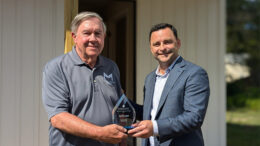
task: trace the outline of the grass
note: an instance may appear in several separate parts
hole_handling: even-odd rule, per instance
[[[247,125],[256,126],[260,126],[260,110],[256,110],[242,109],[236,109],[238,110],[227,111],[226,116],[227,122],[229,123],[241,125]]]
[[[260,146],[260,126],[250,126],[246,125],[232,124],[228,123],[227,126],[227,146]]]
[[[239,109],[238,109],[237,110],[227,111],[226,117],[227,121],[227,146],[260,146],[260,110]]]

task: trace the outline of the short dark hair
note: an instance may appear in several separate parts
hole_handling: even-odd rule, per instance
[[[161,23],[154,25],[151,29],[149,35],[149,42],[151,39],[151,35],[152,33],[161,29],[170,28],[171,29],[173,33],[177,40],[178,38],[177,31],[175,27],[173,25],[166,23]]]

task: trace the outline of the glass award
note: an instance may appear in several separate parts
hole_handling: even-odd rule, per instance
[[[114,124],[117,124],[122,126],[128,130],[132,129],[133,127],[131,126],[134,122],[136,118],[136,114],[135,110],[132,105],[129,101],[125,95],[124,93],[117,102],[113,110],[112,111],[112,119]]]

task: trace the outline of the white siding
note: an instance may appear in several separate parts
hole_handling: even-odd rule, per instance
[[[203,131],[206,146],[226,146],[226,135],[225,112],[226,103],[225,100],[224,62],[225,44],[225,0],[160,0],[162,1],[154,0],[137,0],[137,52],[136,56],[137,62],[137,101],[142,104],[143,100],[143,92],[142,92],[145,76],[157,67],[157,63],[150,53],[148,38],[149,30],[154,23],[167,22],[173,24],[177,28],[182,44],[180,53],[184,58],[197,64],[206,69],[209,75],[211,91],[210,100],[206,118],[203,125]]]
[[[44,64],[53,57],[63,53],[64,43],[63,37],[64,35],[64,23],[64,4],[63,0],[1,0],[0,3],[0,146],[44,146],[48,145],[48,125],[47,116],[43,108],[41,98],[41,85],[42,69]]]

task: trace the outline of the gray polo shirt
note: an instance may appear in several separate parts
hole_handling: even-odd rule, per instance
[[[80,118],[93,124],[101,126],[107,125],[112,123],[112,109],[121,95],[120,76],[117,65],[111,60],[101,56],[98,57],[97,65],[92,69],[81,60],[74,47],[72,51],[56,58],[47,63],[44,69],[43,76],[43,82],[42,93],[43,103],[48,115],[49,120],[53,116],[62,112],[68,112],[79,117]],[[55,128],[50,123],[49,132],[49,140],[50,146],[113,146],[112,144],[108,144],[90,139],[74,136],[63,132]]]

